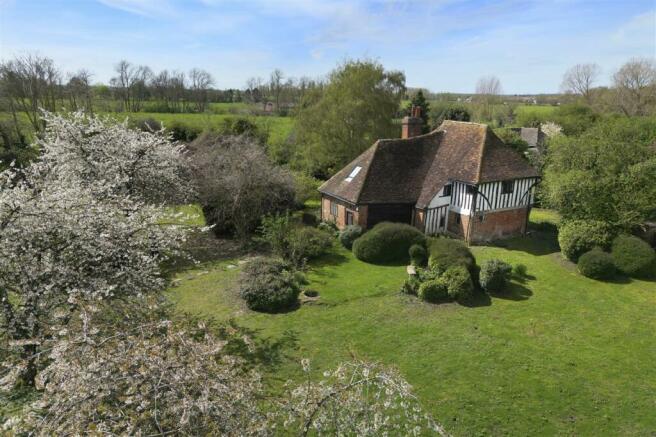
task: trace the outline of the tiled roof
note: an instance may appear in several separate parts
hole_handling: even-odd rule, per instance
[[[380,140],[323,184],[318,191],[355,203],[412,203],[423,209],[449,179],[473,183],[537,176],[537,172],[521,155],[505,145],[486,125],[466,122],[445,121],[439,128],[427,134],[407,139]],[[358,165],[362,169],[348,182],[347,177]]]

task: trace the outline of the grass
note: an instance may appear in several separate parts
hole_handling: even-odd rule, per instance
[[[430,305],[397,292],[405,276],[405,267],[368,265],[355,259],[350,252],[337,247],[327,256],[311,265],[309,288],[319,291],[320,299],[290,313],[271,315],[248,311],[236,294],[239,265],[237,259],[208,264],[178,275],[179,282],[168,292],[180,310],[224,320],[231,318],[265,338],[277,339],[289,336],[297,339],[297,348],[289,351],[291,357],[271,375],[279,381],[301,377],[298,361],[303,357],[310,358],[317,372],[355,356],[396,366],[414,387],[424,406],[454,435],[497,435],[572,434],[645,435],[656,429],[653,394],[656,390],[656,349],[652,335],[656,328],[656,283],[636,280],[606,284],[582,277],[558,252],[552,237],[538,232],[531,238],[508,240],[503,247],[473,247],[478,263],[494,257],[527,265],[530,279],[513,282],[507,292],[469,308],[455,304]],[[537,210],[532,218],[557,220],[550,212]]]

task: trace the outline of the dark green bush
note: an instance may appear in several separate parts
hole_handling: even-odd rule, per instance
[[[444,281],[440,279],[435,279],[424,282],[419,286],[418,291],[418,296],[423,300],[428,302],[437,303],[444,302],[449,300],[448,287]]]
[[[289,215],[279,215],[275,216],[267,216],[263,217],[261,226],[259,230],[260,235],[259,240],[267,244],[271,249],[273,253],[297,266],[301,266],[307,260],[315,258],[325,253],[332,245],[333,239],[332,235],[320,229],[296,224],[290,219]]]
[[[522,278],[527,276],[527,269],[526,265],[520,263],[513,266],[513,273],[518,277]]]
[[[371,263],[385,263],[408,262],[409,258],[408,250],[413,244],[425,245],[426,238],[423,233],[411,225],[399,223],[384,222],[376,225],[369,231],[356,240],[353,245],[353,252],[357,258],[363,261]]]
[[[446,238],[437,238],[435,239],[430,239],[428,244],[429,254],[429,258],[428,265],[430,269],[435,271],[440,274],[445,272],[449,267],[454,266],[461,265],[465,266],[470,273],[474,286],[477,286],[479,281],[479,268],[476,264],[475,258],[471,252],[463,242],[459,240]]]
[[[653,249],[644,241],[635,236],[625,235],[620,235],[612,242],[612,257],[616,267],[625,274],[631,276],[642,276],[651,272],[647,271],[652,267],[655,261],[656,255]]]
[[[179,121],[176,121],[170,124],[172,125],[166,127],[166,131],[172,136],[173,140],[177,141],[186,142],[191,142],[198,138],[202,132],[199,128],[192,126],[187,125]]]
[[[358,225],[350,225],[345,228],[339,233],[339,239],[342,245],[351,251],[354,241],[358,238],[363,234],[363,229]]]
[[[591,250],[595,247],[599,247],[603,249],[608,249],[614,236],[612,228],[608,223],[594,220],[574,220],[563,223],[559,228],[558,240],[562,253],[569,259],[576,262],[582,254]]]
[[[339,231],[335,223],[330,221],[321,221],[317,226],[317,228],[330,234],[334,235],[338,235]]]
[[[316,227],[319,221],[316,215],[312,213],[307,212],[303,212],[301,215],[301,219],[302,223],[308,226]]]
[[[448,294],[450,298],[460,301],[465,301],[471,298],[474,291],[474,288],[470,273],[465,266],[453,266],[449,268],[442,274],[441,279],[447,286]]]
[[[420,267],[425,267],[427,264],[427,254],[426,250],[424,246],[415,244],[415,245],[411,246],[409,250],[409,254],[412,265]]]
[[[493,259],[484,263],[481,268],[480,275],[480,284],[483,289],[488,292],[500,292],[504,290],[508,283],[512,269],[511,265],[499,259]]]
[[[595,279],[609,279],[613,277],[616,270],[612,256],[599,248],[595,248],[579,257],[578,264],[578,268],[581,274],[587,277]]]
[[[257,311],[270,312],[279,312],[293,307],[297,302],[302,285],[306,283],[303,275],[296,271],[293,266],[281,259],[259,257],[252,260],[244,266],[240,279],[240,294],[250,309]]]

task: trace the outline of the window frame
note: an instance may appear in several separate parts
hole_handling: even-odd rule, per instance
[[[443,186],[441,197],[451,197],[453,188],[453,185],[451,184],[447,184]],[[446,192],[446,191],[448,191],[448,195]],[[448,187],[448,190],[447,189]]]
[[[335,218],[338,218],[338,203],[332,200],[330,200],[330,215]]]
[[[512,194],[514,193],[515,181],[513,180],[504,180],[506,181],[501,181],[501,194],[503,195]],[[509,189],[507,188],[510,187]]]

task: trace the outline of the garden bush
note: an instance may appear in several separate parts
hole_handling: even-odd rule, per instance
[[[616,267],[625,274],[631,276],[642,276],[650,273],[649,270],[654,265],[656,254],[649,244],[635,236],[625,235],[620,235],[612,242],[612,257]]]
[[[579,257],[578,264],[578,269],[581,274],[587,277],[595,279],[608,279],[614,276],[616,268],[612,257],[609,253],[605,252],[599,248],[595,248]]]
[[[513,272],[517,277],[522,278],[526,277],[527,275],[527,266],[523,264],[520,263],[513,266]]]
[[[308,212],[302,212],[301,217],[301,222],[305,225],[309,226],[316,227],[319,221],[317,216],[315,214]]]
[[[363,229],[358,225],[350,225],[345,228],[339,233],[339,239],[341,244],[346,248],[350,250],[352,249],[352,246],[355,240],[360,237],[363,233]]]
[[[257,311],[270,312],[278,312],[291,308],[297,303],[301,288],[306,282],[304,277],[301,273],[296,271],[292,265],[278,258],[271,258],[259,257],[253,259],[245,265],[240,277],[240,294],[250,309]]]
[[[564,223],[559,227],[558,240],[562,253],[570,260],[576,262],[582,254],[591,250],[595,247],[599,247],[603,249],[608,249],[613,238],[614,237],[612,227],[605,222],[593,220],[573,220]]]
[[[296,266],[301,266],[306,260],[318,257],[326,252],[332,245],[333,239],[331,234],[316,228],[300,225],[292,221],[288,215],[263,216],[261,228],[259,230],[260,235],[259,240],[267,244],[271,249],[274,254],[283,259],[292,263]]]
[[[384,222],[376,225],[369,231],[356,240],[353,245],[353,252],[359,260],[371,263],[395,263],[408,262],[409,258],[409,248],[414,244],[425,245],[426,238],[423,233],[411,225],[399,223]]]
[[[459,265],[457,266],[453,266],[449,268],[442,274],[441,279],[446,285],[448,294],[450,298],[460,301],[465,301],[472,297],[474,290],[474,288],[470,273],[465,266]]]
[[[444,302],[449,300],[448,288],[446,283],[441,279],[435,279],[424,282],[419,286],[418,291],[418,296],[423,300],[428,302],[437,303]]]
[[[474,286],[477,286],[479,281],[479,268],[476,264],[475,257],[463,242],[459,240],[446,238],[437,238],[435,239],[430,239],[428,244],[429,252],[429,257],[428,264],[429,268],[441,274],[445,272],[449,267],[454,266],[461,265],[465,266],[470,273]]]
[[[335,223],[331,221],[321,221],[317,226],[318,229],[333,235],[338,235],[339,231]]]
[[[422,283],[420,279],[416,275],[412,275],[407,278],[402,285],[401,290],[402,293],[412,295],[417,295],[419,287]]]
[[[416,244],[411,246],[409,250],[409,254],[412,265],[420,267],[425,267],[427,264],[427,253],[425,248],[421,245]]]
[[[499,259],[493,259],[484,263],[481,268],[480,275],[480,284],[483,289],[488,292],[500,292],[504,290],[508,283],[512,269],[511,265]]]

